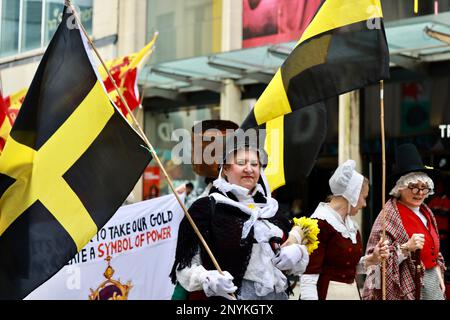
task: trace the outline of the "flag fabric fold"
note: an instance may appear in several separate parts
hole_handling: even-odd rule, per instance
[[[328,100],[344,93],[372,84],[389,77],[389,53],[383,24],[381,4],[379,0],[327,0],[322,3],[311,22],[301,37],[296,46],[277,72],[246,118],[241,125],[242,130],[262,127],[266,129],[265,148],[270,159],[266,173],[272,191],[288,183],[308,176],[313,167],[323,142],[326,136],[327,124],[326,110],[325,106]]]
[[[86,39],[79,29],[67,22],[71,15],[65,8],[61,22],[45,53],[23,103],[0,158],[0,299],[21,299],[52,276],[70,260],[96,233],[108,221],[132,190],[151,158],[147,150],[141,146],[146,143],[129,124],[108,96],[102,81],[98,76]]]
[[[277,118],[262,125],[261,128],[266,129],[265,147],[268,157],[268,163],[265,172],[271,191],[288,184],[298,182],[305,178],[310,174],[327,134],[327,115],[325,103],[321,102]]]
[[[294,49],[277,72],[241,126],[244,129],[255,127],[288,113],[338,95],[372,84],[389,77],[389,53],[383,24],[381,4],[379,0],[326,0],[319,9]]]

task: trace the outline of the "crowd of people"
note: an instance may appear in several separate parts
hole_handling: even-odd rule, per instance
[[[434,186],[432,178],[437,172],[424,166],[416,147],[410,143],[400,146],[397,151],[396,170],[391,178],[390,198],[374,223],[364,253],[362,239],[358,226],[352,217],[365,207],[369,191],[369,181],[355,169],[355,161],[349,160],[339,165],[329,180],[331,194],[325,202],[319,203],[311,218],[317,219],[320,231],[318,235],[319,247],[310,254],[301,242],[282,245],[293,232],[294,224],[271,195],[264,173],[267,157],[263,149],[256,145],[237,143],[231,151],[225,155],[217,178],[210,183],[208,189],[190,205],[189,212],[220,267],[220,271],[185,217],[181,223],[179,230],[175,261],[171,273],[171,278],[176,287],[173,299],[213,299],[220,298],[244,300],[287,300],[291,291],[290,279],[295,276],[300,278],[300,300],[337,300],[382,299],[382,263],[385,262],[385,299],[390,300],[445,300],[445,287],[444,278],[445,264],[439,248],[439,233],[433,212],[424,202],[427,197],[433,194]],[[366,276],[363,287],[357,285],[356,277],[359,273]]]

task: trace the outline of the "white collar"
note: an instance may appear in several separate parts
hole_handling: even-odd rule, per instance
[[[242,239],[246,238],[249,233],[251,228],[255,225],[259,218],[267,219],[273,217],[278,210],[278,202],[273,198],[269,192],[266,196],[261,184],[257,184],[254,191],[250,194],[248,189],[234,184],[231,184],[222,178],[222,170],[220,170],[219,177],[212,184],[220,191],[225,194],[225,196],[215,192],[209,195],[214,198],[217,203],[224,203],[238,208],[243,212],[250,216],[248,220],[244,223],[242,233]],[[258,191],[262,193],[266,199],[266,203],[257,204],[257,205],[248,206],[249,203],[253,203],[253,197]],[[238,201],[234,201],[226,196],[226,192],[232,192],[238,199]],[[268,186],[264,174],[263,170],[261,170],[261,177],[264,183]],[[255,234],[255,238],[260,236]]]
[[[349,216],[344,220],[340,214],[330,207],[328,203],[321,202],[311,217],[314,218],[327,221],[331,226],[345,238],[351,239],[352,243],[356,245],[357,241],[356,237],[358,230],[358,226],[356,222]]]

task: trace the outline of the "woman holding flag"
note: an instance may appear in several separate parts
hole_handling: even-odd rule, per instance
[[[280,244],[288,238],[292,225],[287,216],[278,210],[278,203],[270,194],[263,170],[267,157],[264,150],[260,149],[257,143],[247,142],[236,134],[227,140],[233,142],[231,148],[227,148],[224,159],[224,163],[209,195],[195,201],[188,210],[217,259],[224,272],[217,271],[188,222],[184,219],[180,226],[175,262],[171,274],[172,282],[178,281],[189,293],[189,299],[219,296],[229,299],[235,297],[240,300],[266,300],[288,299],[288,283],[287,274],[301,274],[307,266],[309,259],[306,247],[298,243],[280,248]]]

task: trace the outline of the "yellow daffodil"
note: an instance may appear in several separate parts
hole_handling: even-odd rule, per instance
[[[294,218],[293,220],[295,227],[298,231],[302,240],[302,244],[306,246],[308,251],[309,256],[317,248],[319,243],[318,239],[318,235],[320,231],[318,225],[318,221],[315,219],[304,217],[299,218],[301,219]]]

